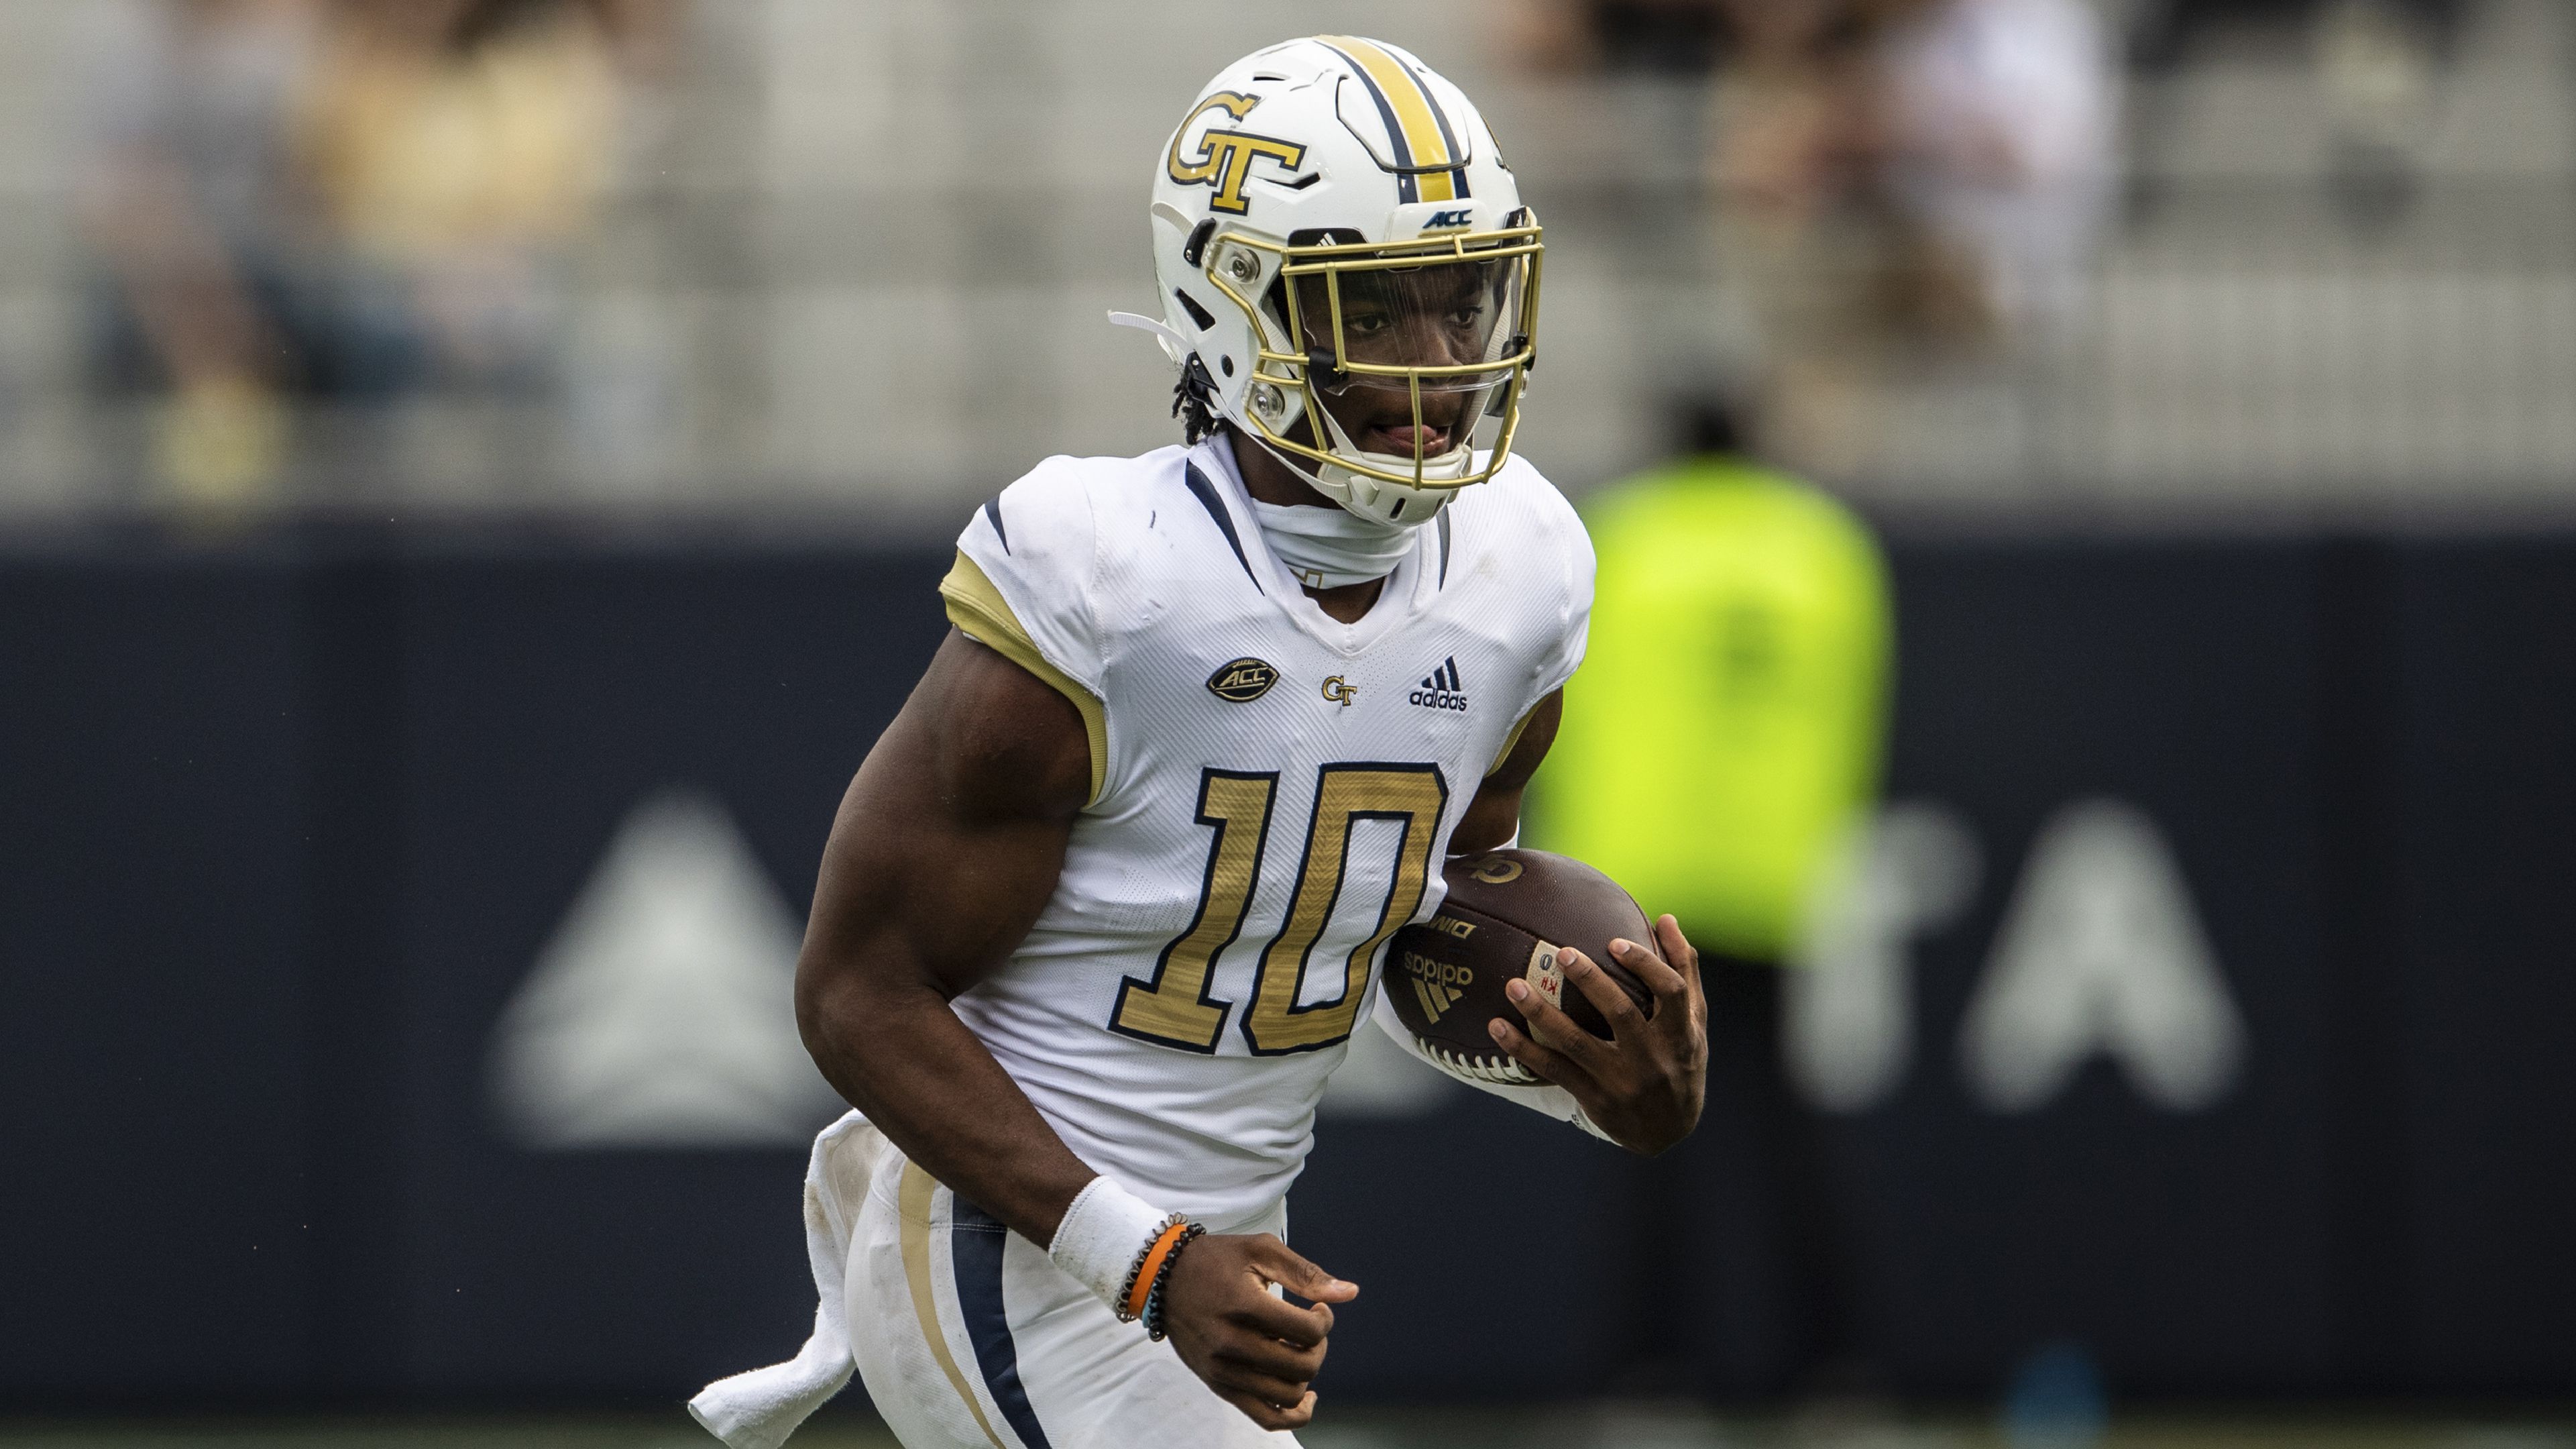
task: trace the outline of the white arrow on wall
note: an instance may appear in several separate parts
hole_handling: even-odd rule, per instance
[[[492,1048],[492,1090],[501,1119],[516,1140],[534,1149],[711,1148],[800,1144],[843,1109],[801,1044],[793,1015],[793,975],[801,934],[798,922],[720,803],[702,793],[674,789],[646,799],[623,819],[600,863],[501,1015]]]

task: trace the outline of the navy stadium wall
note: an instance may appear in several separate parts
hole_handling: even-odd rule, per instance
[[[812,1308],[795,1215],[802,1149],[740,1124],[814,1109],[792,1081],[677,1146],[574,1094],[557,1137],[514,1125],[493,1084],[544,961],[575,979],[618,844],[718,819],[791,918],[800,917],[838,793],[944,631],[932,590],[945,552],[331,542],[219,550],[56,547],[0,556],[0,1117],[0,1408],[331,1403],[675,1403],[705,1378],[790,1354]],[[1847,1252],[1852,1346],[1896,1392],[1983,1395],[2039,1344],[2088,1345],[2116,1393],[2285,1397],[2413,1392],[2562,1397],[2576,1390],[2576,1245],[2560,1224],[2575,1185],[2576,1059],[2558,1045],[2575,1012],[2576,540],[1904,541],[1893,546],[1902,638],[1890,797],[1937,803],[1979,846],[1983,884],[1910,947],[1909,1063],[1863,1108],[1824,1119],[1815,1169]],[[1325,1385],[1352,1398],[1444,1400],[1679,1388],[1727,1397],[1780,1390],[1810,1310],[1760,1113],[1722,1062],[1705,1131],[1653,1165],[1462,1093],[1414,1115],[1328,1121],[1291,1205],[1298,1245],[1368,1290],[1338,1334]],[[1999,1110],[1961,1064],[1980,987],[2070,803],[2114,800],[2161,832],[2245,1042],[2223,1092],[2177,1107],[2099,1057],[2036,1102]]]

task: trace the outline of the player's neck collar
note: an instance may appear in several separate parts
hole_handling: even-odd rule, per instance
[[[1251,510],[1267,547],[1299,584],[1312,588],[1335,588],[1389,578],[1414,546],[1414,530],[1361,517],[1317,495],[1317,504],[1287,505],[1267,503],[1251,495],[1233,455],[1233,436],[1220,432],[1207,449]]]

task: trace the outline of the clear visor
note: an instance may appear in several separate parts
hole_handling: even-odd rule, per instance
[[[1527,341],[1523,313],[1530,257],[1519,255],[1502,258],[1392,265],[1379,261],[1333,264],[1288,279],[1294,331],[1307,357],[1309,385],[1336,397],[1356,388],[1445,396],[1484,393],[1506,382]]]

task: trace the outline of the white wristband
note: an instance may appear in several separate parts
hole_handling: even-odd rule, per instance
[[[1069,1205],[1047,1250],[1051,1261],[1115,1309],[1142,1251],[1163,1227],[1170,1216],[1102,1175],[1092,1179]]]

